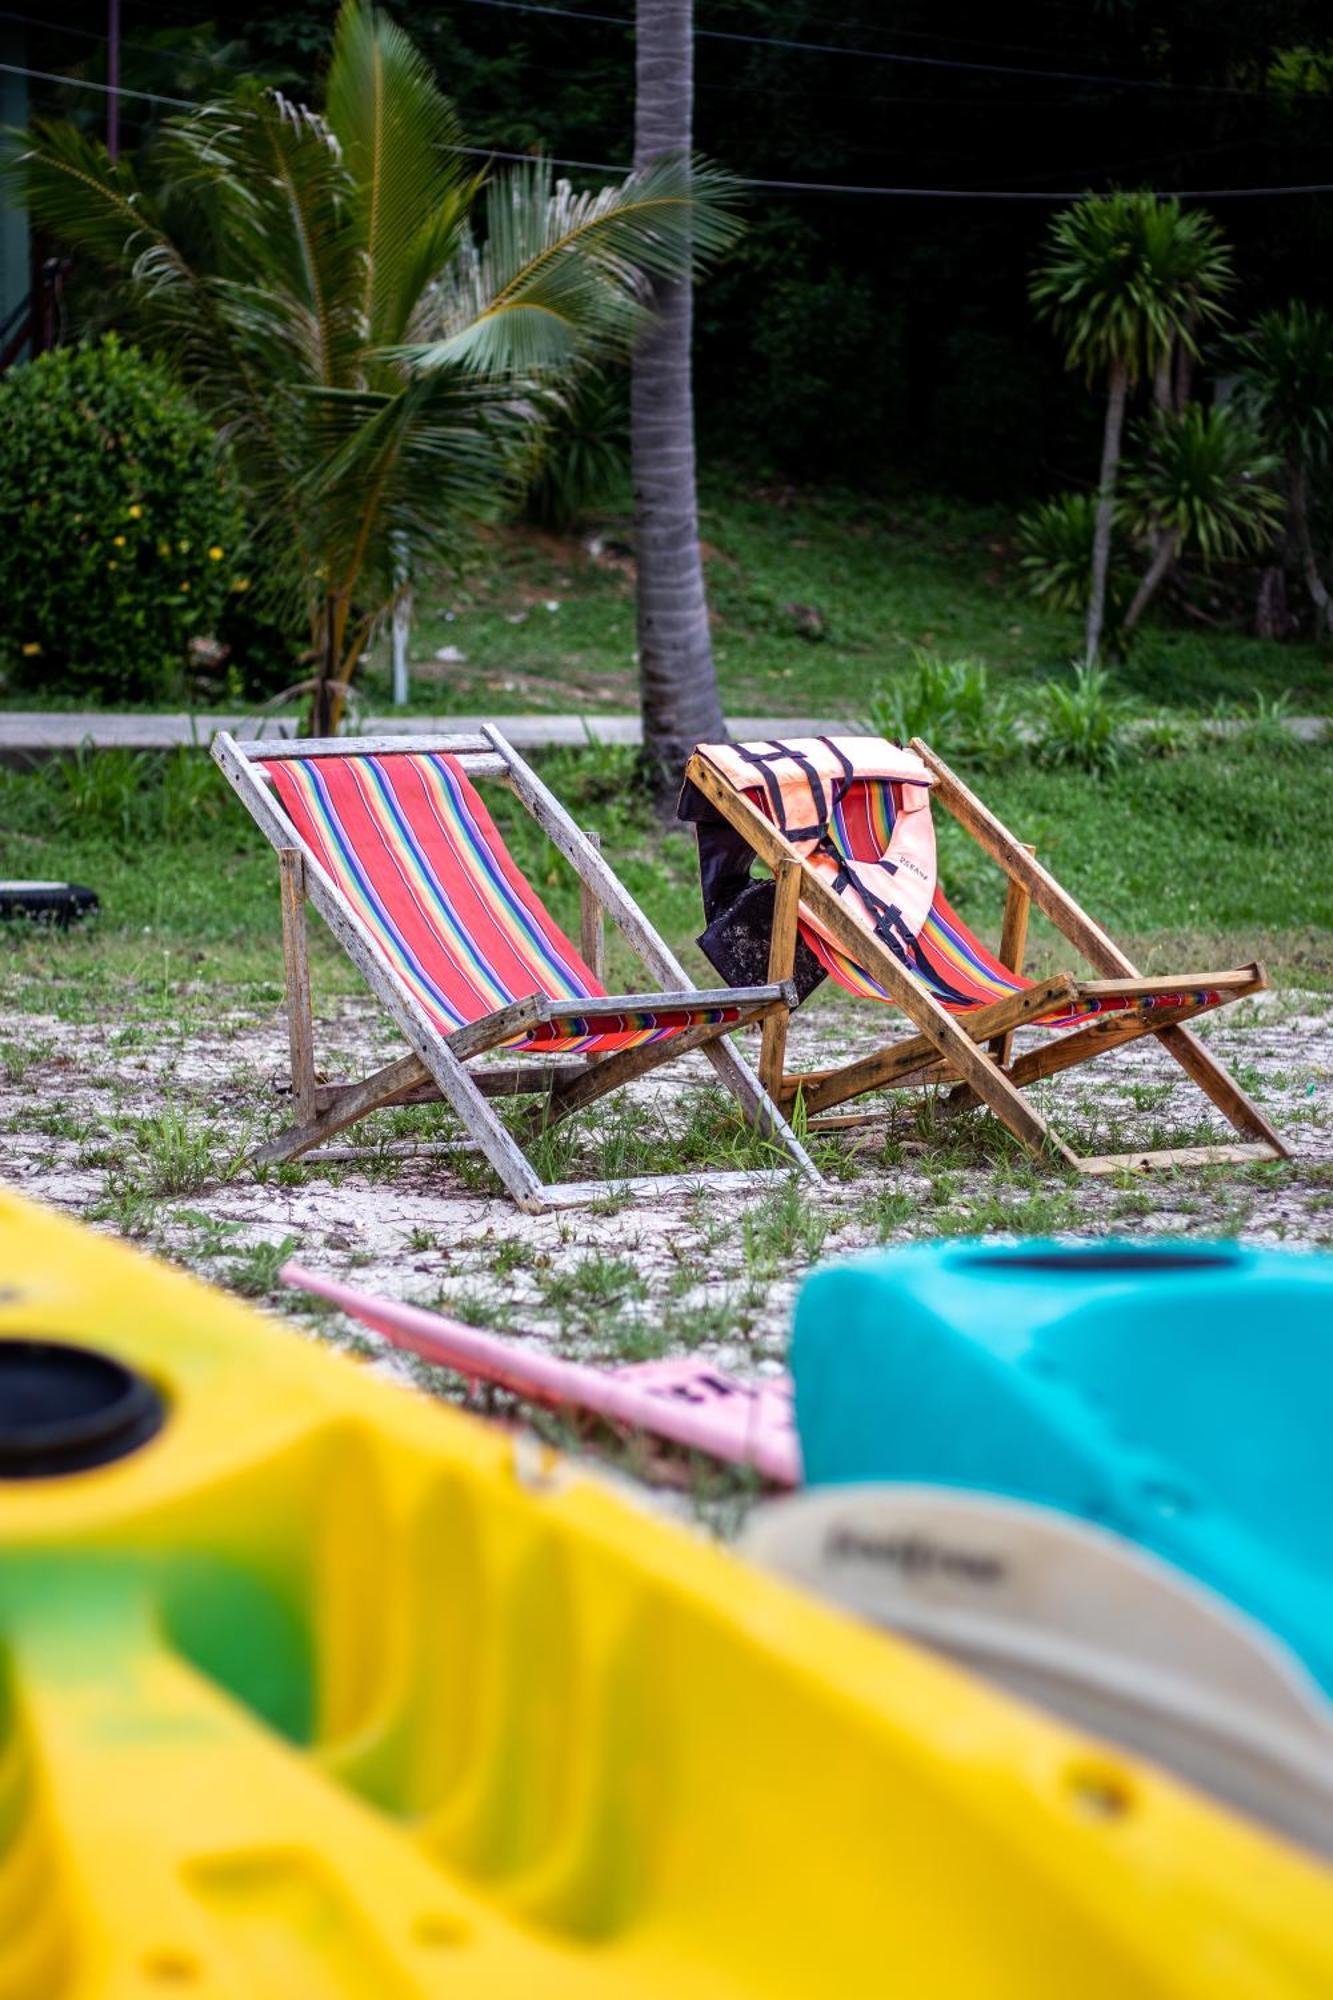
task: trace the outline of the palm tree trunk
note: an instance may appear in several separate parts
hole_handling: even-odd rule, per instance
[[[1180,530],[1171,529],[1154,537],[1154,553],[1149,566],[1140,582],[1123,621],[1122,630],[1127,632],[1133,629],[1171,567],[1179,547]]]
[[[1172,409],[1174,400],[1173,375],[1174,345],[1169,341],[1159,352],[1154,375],[1154,405],[1160,412],[1167,412]]]
[[[1103,634],[1116,482],[1128,384],[1128,372],[1125,363],[1118,361],[1111,364],[1094,536],[1091,583],[1086,635],[1086,663],[1090,667],[1097,663]]]
[[[1289,519],[1307,590],[1315,607],[1315,638],[1319,638],[1325,629],[1333,633],[1333,601],[1320,573],[1310,529],[1307,473],[1304,464],[1297,462],[1292,465],[1289,484]]]
[[[335,707],[337,696],[338,638],[335,597],[331,594],[325,596],[319,632],[319,657],[308,731],[312,737],[323,738],[333,735],[336,727]]]
[[[673,798],[685,760],[698,741],[719,739],[725,732],[713,661],[698,532],[691,366],[692,295],[689,280],[655,287],[655,320],[635,349],[631,387],[631,447],[637,567],[637,618],[644,762],[656,799],[663,808]],[[637,0],[635,166],[641,168],[660,155],[690,151],[692,99],[692,0]]]

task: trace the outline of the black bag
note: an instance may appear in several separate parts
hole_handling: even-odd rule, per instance
[[[747,987],[767,984],[770,946],[777,884],[770,879],[749,882],[736,899],[711,922],[696,942],[724,982],[730,986]],[[807,943],[797,934],[793,974],[799,1005],[827,975]]]
[[[694,784],[686,780],[678,805],[678,818],[696,827],[702,896],[707,927],[696,942],[726,985],[742,987],[769,984],[768,966],[776,887],[772,879],[751,880],[750,871],[755,856],[748,843]],[[827,975],[798,933],[793,974],[800,1004]]]

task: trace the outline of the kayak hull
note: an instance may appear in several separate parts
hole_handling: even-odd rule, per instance
[[[539,1449],[373,1376],[189,1278],[9,1197],[0,1197],[0,1341],[48,1339],[94,1347],[150,1380],[166,1411],[154,1435],[100,1468],[0,1483],[0,1608],[5,1694],[0,1752],[0,1994],[7,2000],[125,2000],[174,1991],[216,2000],[428,2000],[428,1996],[846,1995],[962,1996],[1312,1996],[1333,1991],[1333,1880],[1319,1868],[1139,1765],[1002,1697],[910,1645],[876,1635],[623,1500]]]

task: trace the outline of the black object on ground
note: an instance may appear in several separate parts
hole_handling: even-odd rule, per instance
[[[99,899],[93,890],[79,884],[45,881],[0,881],[0,920],[30,919],[66,930],[74,921],[100,909]]]

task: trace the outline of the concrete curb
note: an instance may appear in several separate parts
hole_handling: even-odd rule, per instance
[[[0,756],[43,755],[73,751],[86,744],[96,749],[155,750],[194,745],[206,747],[214,735],[226,729],[240,740],[285,740],[297,735],[296,719],[216,714],[115,714],[0,711]],[[397,713],[363,718],[354,733],[377,736],[441,734],[478,731],[483,721],[496,725],[518,750],[581,746],[590,743],[636,746],[642,739],[638,715],[430,715]],[[728,726],[739,739],[846,732],[858,726],[847,719],[769,718],[737,717]]]
[[[295,718],[180,713],[144,714],[31,711],[0,711],[0,761],[16,763],[53,754],[68,754],[86,745],[95,749],[160,750],[193,745],[206,748],[215,734],[225,729],[241,740],[285,740],[296,736],[299,725]],[[638,715],[429,715],[396,713],[367,717],[357,726],[357,734],[384,736],[478,731],[483,722],[493,723],[521,751],[592,744],[634,746],[642,740]],[[856,718],[762,717],[730,717],[728,727],[736,740],[860,732],[869,726]],[[1301,741],[1317,741],[1333,735],[1333,719],[1315,716],[1283,718],[1283,727]],[[1241,719],[1201,720],[1193,726],[1225,735],[1249,726]],[[1129,728],[1149,726],[1136,721]]]

